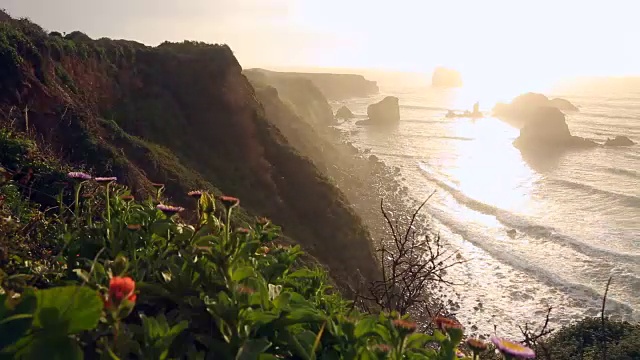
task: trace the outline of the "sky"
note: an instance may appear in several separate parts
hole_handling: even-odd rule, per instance
[[[49,30],[66,31],[80,30],[95,38],[104,37],[131,39],[150,45],[156,45],[165,40],[180,41],[185,39],[229,44],[244,67],[306,67],[363,68],[428,73],[437,66],[451,67],[460,71],[466,82],[539,82],[563,77],[640,75],[640,51],[638,47],[640,0],[465,0],[226,0],[0,0],[0,8],[4,8],[15,17],[27,17]]]

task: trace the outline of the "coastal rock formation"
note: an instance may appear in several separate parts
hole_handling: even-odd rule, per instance
[[[349,74],[310,73],[286,72],[278,72],[261,69],[250,69],[246,71],[256,72],[260,72],[268,76],[275,77],[283,79],[288,77],[303,78],[312,82],[322,93],[327,99],[337,101],[357,97],[366,97],[372,95],[378,94],[379,90],[376,82],[365,79],[363,75]]]
[[[399,106],[399,101],[398,97],[388,96],[379,102],[368,106],[367,111],[369,119],[364,121],[360,121],[356,124],[365,125],[384,125],[397,123],[400,119]]]
[[[432,86],[437,87],[449,88],[460,87],[463,85],[462,78],[459,72],[453,69],[446,68],[442,67],[439,67],[434,70],[432,77]]]
[[[520,135],[514,142],[514,146],[523,151],[554,151],[567,149],[586,148],[594,147],[598,146],[595,142],[582,138],[571,135],[570,131],[566,122],[565,115],[558,109],[554,107],[540,107],[530,111],[526,115],[525,124],[520,131]]]
[[[343,120],[351,119],[355,116],[354,115],[348,107],[344,106],[342,106],[342,107],[338,109],[335,115],[336,119],[345,119]]]
[[[551,105],[563,111],[571,112],[574,111],[579,111],[579,108],[566,99],[559,98],[555,98],[550,100]]]
[[[377,271],[368,232],[342,192],[307,158],[296,151],[274,123],[288,120],[296,127],[299,108],[279,98],[286,92],[293,99],[309,106],[315,122],[334,121],[332,110],[318,89],[307,79],[294,80],[282,87],[265,87],[263,92],[256,90],[242,73],[242,69],[229,46],[191,42],[167,43],[152,47],[128,41],[103,39],[93,40],[78,35],[61,43],[59,37],[51,36],[40,27],[25,20],[9,20],[0,29],[12,35],[11,41],[0,44],[0,49],[14,56],[3,58],[0,80],[0,123],[8,124],[10,120],[22,126],[28,122],[15,109],[29,109],[28,124],[31,134],[46,143],[61,158],[68,159],[71,164],[82,164],[99,175],[116,177],[142,199],[155,192],[151,182],[164,183],[166,196],[176,205],[193,204],[186,192],[196,188],[239,197],[242,202],[237,225],[252,224],[255,215],[267,216],[284,229],[283,240],[295,239],[306,252],[326,266],[339,287],[357,286],[354,274],[361,273],[368,282],[377,277]],[[51,200],[55,202],[58,191],[52,186]],[[304,89],[302,96],[293,98],[300,89]],[[336,247],[345,250],[335,254]]]
[[[534,115],[538,108],[545,107],[549,107],[564,111],[578,111],[577,107],[565,99],[557,98],[551,100],[546,96],[542,94],[530,92],[517,96],[509,103],[497,103],[493,109],[493,115],[518,127],[524,126],[527,119]]]
[[[245,70],[242,72],[250,81],[255,86],[263,86],[267,85],[271,86],[277,90],[279,95],[287,99],[295,112],[300,116],[319,125],[325,126],[334,124],[336,119],[333,114],[331,107],[327,102],[325,97],[318,87],[310,80],[306,78],[298,76],[292,76],[282,73],[265,71],[257,69]]]
[[[607,146],[631,146],[636,144],[632,140],[625,136],[616,136],[615,138],[611,139],[607,139],[607,140],[604,145]]]

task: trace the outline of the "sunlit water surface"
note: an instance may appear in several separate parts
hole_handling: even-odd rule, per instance
[[[353,120],[338,126],[349,131],[350,142],[362,149],[368,149],[389,165],[400,167],[403,180],[415,200],[425,199],[434,189],[437,193],[428,204],[428,211],[443,236],[469,260],[448,275],[455,280],[466,284],[452,289],[461,294],[460,318],[469,328],[476,324],[480,333],[492,332],[495,324],[499,332],[517,334],[517,324],[542,322],[547,306],[553,306],[552,322],[559,324],[598,314],[607,278],[613,277],[606,309],[616,318],[640,320],[640,145],[623,148],[601,148],[567,153],[541,159],[523,155],[511,145],[520,131],[492,117],[475,120],[443,118],[447,109],[467,110],[478,100],[487,115],[496,101],[508,100],[519,92],[493,94],[472,89],[436,90],[426,87],[381,86],[381,95],[366,99],[355,99],[333,105],[337,107],[345,104],[361,118],[365,118],[366,106],[389,94],[400,97],[401,121],[397,128],[383,131],[357,126]],[[573,134],[598,141],[624,134],[640,144],[640,87],[636,90],[609,91],[605,94],[577,89],[557,94],[579,106],[582,111],[568,115],[568,124]],[[506,235],[508,229],[518,230],[515,239]]]

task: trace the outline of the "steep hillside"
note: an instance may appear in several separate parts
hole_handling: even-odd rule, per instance
[[[308,73],[282,72],[278,72],[259,69],[249,69],[254,72],[258,72],[263,74],[272,81],[279,81],[282,79],[306,79],[311,81],[323,94],[328,100],[340,100],[357,97],[364,97],[378,93],[379,89],[375,81],[366,80],[362,75],[348,74]]]
[[[323,107],[317,104],[329,106],[328,101],[317,89],[315,84],[311,84],[288,73],[278,73],[272,72],[267,76],[255,76],[255,74],[247,74],[256,90],[257,99],[262,103],[268,118],[301,154],[309,158],[344,193],[357,212],[363,219],[376,241],[389,237],[380,210],[380,199],[384,198],[386,204],[401,216],[412,213],[414,204],[406,199],[406,188],[402,188],[396,178],[397,174],[396,169],[390,169],[375,157],[359,151],[352,145],[343,141],[340,131],[314,119],[324,116]]]
[[[266,117],[253,88],[241,72],[241,67],[227,46],[191,42],[163,44],[154,48],[132,42],[103,39],[94,41],[81,33],[72,33],[64,37],[57,33],[48,34],[27,20],[0,21],[0,66],[6,73],[0,80],[0,121],[12,121],[40,138],[62,157],[74,164],[84,164],[97,174],[116,175],[141,194],[148,192],[152,181],[166,183],[167,193],[178,203],[187,201],[185,192],[194,188],[205,188],[239,197],[250,212],[269,217],[282,226],[285,233],[299,241],[305,249],[329,267],[335,279],[344,286],[358,270],[367,278],[374,278],[378,272],[372,260],[368,234],[358,217],[350,210],[345,198],[309,160],[299,155]]]
[[[255,87],[273,86],[278,88],[280,93],[275,95],[280,97],[289,104],[300,117],[316,126],[325,126],[335,123],[335,120],[332,109],[321,90],[310,80],[306,78],[297,76],[284,76],[280,73],[270,72],[259,69],[250,69],[243,72]],[[291,139],[288,135],[287,138]]]

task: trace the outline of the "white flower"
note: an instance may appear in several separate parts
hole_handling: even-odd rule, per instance
[[[279,296],[282,290],[282,285],[278,285],[268,284],[269,298],[272,301],[277,297]]]

